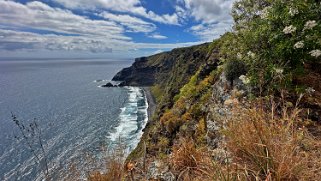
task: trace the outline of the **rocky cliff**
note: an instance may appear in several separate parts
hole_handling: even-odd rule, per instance
[[[184,81],[180,83],[185,83],[189,76],[194,74],[200,65],[206,63],[207,49],[210,44],[204,44],[196,46],[183,48],[174,49],[169,52],[160,53],[149,57],[136,58],[134,62],[131,67],[122,70],[114,76],[113,81],[123,81],[123,85],[138,86],[151,86],[155,84],[163,84],[169,81],[169,76],[176,76],[178,79],[178,73],[180,78],[176,82]]]
[[[140,86],[152,86],[152,91],[157,100],[158,106],[161,110],[171,107],[174,102],[173,101],[174,96],[178,94],[180,90],[200,68],[202,66],[204,66],[203,75],[210,73],[210,71],[218,65],[217,53],[218,53],[217,49],[214,50],[208,42],[204,44],[190,47],[173,49],[172,51],[158,54],[148,57],[137,58],[131,67],[125,68],[116,74],[113,79],[115,81],[123,81],[121,85]]]

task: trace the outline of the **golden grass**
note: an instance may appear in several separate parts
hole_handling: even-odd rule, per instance
[[[106,173],[94,172],[89,175],[89,181],[120,181],[124,177],[124,173],[125,173],[123,169],[124,169],[123,164],[121,163],[116,159],[111,159],[113,160],[109,160],[107,166],[107,171]]]
[[[197,148],[193,140],[189,139],[181,139],[179,144],[174,145],[171,160],[171,164],[178,178],[178,180],[209,180],[211,177],[211,164],[212,166],[210,155],[208,151],[204,148]]]
[[[276,105],[272,103],[271,110],[267,111],[260,108],[255,108],[243,109],[239,108],[233,111],[233,119],[230,120],[225,131],[227,139],[227,146],[232,156],[234,163],[240,168],[242,173],[246,173],[246,180],[274,180],[278,181],[285,180],[317,180],[321,178],[321,141],[313,138],[303,126],[303,120],[298,117],[300,111],[297,107],[290,110],[285,106],[277,113]]]
[[[89,173],[88,180],[91,181],[120,181],[124,179],[122,178],[125,178],[127,171],[125,168],[124,162],[125,158],[125,149],[124,145],[121,144],[121,139],[118,144],[114,150],[108,152],[106,158],[104,158],[105,160],[106,171],[107,172],[103,173],[96,171]]]

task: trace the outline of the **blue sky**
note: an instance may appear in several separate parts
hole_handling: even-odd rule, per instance
[[[16,1],[4,0],[0,0],[0,57],[52,58],[75,58],[79,57],[98,58],[131,58],[149,55],[179,47],[189,46],[206,42],[211,41],[231,29],[233,21],[230,15],[230,10],[234,0],[48,0],[36,1],[20,0]]]

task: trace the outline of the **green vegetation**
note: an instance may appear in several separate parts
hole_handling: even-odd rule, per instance
[[[241,75],[245,75],[246,73],[246,66],[244,62],[237,60],[230,60],[226,62],[225,67],[225,75],[228,81],[230,81],[231,85],[232,88],[233,86],[233,82],[237,77],[238,79]]]

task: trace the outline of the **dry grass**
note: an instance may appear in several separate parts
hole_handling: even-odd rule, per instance
[[[171,160],[172,167],[176,174],[178,178],[178,180],[210,180],[211,176],[211,171],[212,167],[211,166],[212,164],[209,152],[204,148],[197,148],[193,140],[189,139],[181,139],[180,144],[174,145]]]
[[[110,160],[112,161],[108,161],[108,169],[107,173],[101,174],[103,173],[98,172],[94,172],[89,175],[89,180],[92,181],[118,181],[122,180],[123,176],[124,176],[123,165],[123,164],[118,162],[118,160]]]
[[[285,105],[281,110],[277,111],[277,106],[272,102],[271,110],[267,111],[261,108],[254,107],[247,109],[238,108],[233,113],[233,120],[229,121],[226,131],[228,149],[231,153],[234,162],[241,171],[242,174],[245,173],[246,180],[275,180],[279,181],[284,180],[317,180],[321,178],[321,146],[321,141],[313,138],[302,125],[303,120],[298,117],[300,110],[296,108],[289,109]]]
[[[126,176],[126,172],[124,164],[125,156],[125,147],[119,141],[119,143],[114,150],[108,152],[106,158],[104,158],[106,161],[106,165],[105,163],[106,169],[106,173],[102,173],[98,171],[95,171],[91,173],[89,173],[88,180],[91,181],[120,181]]]

